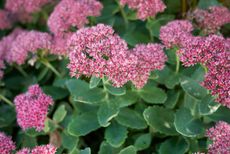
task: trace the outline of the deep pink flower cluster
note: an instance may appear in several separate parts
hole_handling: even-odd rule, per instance
[[[212,6],[211,8],[210,6],[208,10],[196,9],[193,14],[194,14],[194,17],[198,24],[204,31],[206,33],[214,33],[223,25],[230,22],[230,12],[228,8],[221,6]]]
[[[221,121],[217,123],[216,126],[209,129],[206,134],[209,139],[212,140],[213,143],[210,145],[209,144],[208,153],[211,154],[229,154],[230,152],[230,125],[228,123]]]
[[[162,12],[163,12],[166,7],[162,0],[120,0],[120,2],[122,5],[126,5],[126,3],[129,7],[129,8],[137,10],[137,17],[142,20],[146,20],[149,17],[155,17],[157,13]]]
[[[166,47],[170,48],[174,46],[180,46],[187,40],[191,37],[191,31],[193,30],[193,26],[192,25],[189,21],[185,20],[175,20],[168,23],[164,26],[161,27],[160,32],[160,38],[162,42]]]
[[[67,32],[69,31],[71,27],[75,27],[80,28],[84,26],[84,25],[88,23],[88,21],[87,17],[90,16],[99,16],[101,11],[103,7],[102,5],[99,1],[95,0],[62,0],[55,8],[48,20],[48,26],[51,32],[52,32],[56,35],[61,34],[59,33]]]
[[[177,53],[183,63],[184,66],[190,66],[195,64],[200,63],[207,67],[208,71],[202,84],[203,86],[212,92],[212,95],[217,95],[217,97],[216,101],[221,103],[221,104],[230,108],[230,62],[229,41],[224,39],[223,37],[215,35],[210,35],[212,36],[204,37],[189,37],[192,39],[188,39],[187,42],[183,48],[179,49]]]
[[[166,57],[163,52],[163,47],[160,45],[149,44],[147,45],[137,45],[136,48],[131,51],[128,50],[127,43],[114,33],[112,27],[101,24],[98,24],[97,26],[89,28],[85,28],[81,29],[74,34],[71,38],[68,44],[69,48],[69,54],[70,62],[68,66],[71,76],[80,77],[81,75],[101,77],[106,76],[113,82],[114,86],[119,87],[123,85],[130,80],[133,81],[136,87],[140,88],[147,82],[148,76],[150,72],[156,69],[162,69],[166,60]],[[141,72],[140,71],[144,72],[144,76]]]
[[[12,150],[16,150],[14,149],[16,148],[14,143],[11,139],[11,138],[5,135],[4,133],[0,132],[0,153],[3,154],[10,154]]]
[[[140,45],[136,45],[136,47],[131,51],[133,55],[137,57],[136,63],[133,71],[134,72],[130,72],[130,79],[137,88],[141,88],[146,84],[149,77],[151,71],[156,70],[162,70],[164,67],[165,62],[167,61],[167,57],[164,53],[163,48],[163,46],[159,44],[149,44],[145,45],[141,44]]]
[[[56,147],[52,146],[54,145],[49,144],[48,145],[38,146],[31,150],[27,148],[25,148],[17,152],[16,154],[55,154],[56,152]]]
[[[0,23],[0,30],[4,29],[8,29],[11,28],[12,22],[10,15],[10,13],[8,11],[4,10],[0,10],[0,20],[1,18]]]
[[[22,31],[17,36],[12,42],[8,42],[10,43],[10,48],[6,56],[6,59],[8,63],[14,63],[14,62],[20,65],[24,63],[25,62],[29,52],[35,53],[38,49],[45,49],[49,50],[51,45],[52,37],[47,33],[40,32],[36,31]]]
[[[44,94],[39,85],[34,85],[30,86],[27,92],[23,94],[18,95],[14,100],[14,102],[16,106],[17,117],[17,121],[20,127],[24,130],[28,129],[29,128],[36,128],[37,131],[41,131],[44,127],[44,123],[48,112],[48,107],[53,104],[53,101],[51,97]]]

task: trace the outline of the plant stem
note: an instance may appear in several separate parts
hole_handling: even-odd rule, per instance
[[[128,28],[128,26],[129,22],[126,14],[124,10],[123,6],[121,6],[118,0],[116,0],[117,3],[119,7],[119,9],[124,20],[126,28]]]
[[[4,96],[0,94],[0,100],[2,100],[9,105],[13,107],[14,107],[14,104],[8,99]]]
[[[179,73],[180,65],[180,61],[179,56],[176,56],[176,71],[175,71],[177,75]]]
[[[28,74],[25,72],[23,68],[17,65],[14,65],[14,66],[24,77],[28,77]]]
[[[182,17],[185,17],[187,8],[187,1],[186,0],[182,0]]]
[[[205,65],[201,64],[202,67],[205,71],[206,74],[208,71],[207,67]]]
[[[148,26],[145,27],[148,29],[148,30],[151,42],[155,41],[154,40],[153,34],[151,28]],[[150,25],[151,19],[149,17],[147,20],[147,24]]]
[[[62,77],[60,73],[49,63],[50,62],[44,59],[40,59],[40,62],[43,64],[51,70],[60,78]]]

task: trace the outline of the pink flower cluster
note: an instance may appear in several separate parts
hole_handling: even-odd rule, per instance
[[[55,8],[48,20],[48,26],[51,32],[52,32],[56,35],[60,34],[61,33],[70,31],[70,28],[73,27],[82,28],[86,23],[87,25],[88,21],[87,17],[90,16],[99,16],[101,11],[103,7],[101,3],[99,1],[95,0],[62,0]]]
[[[215,35],[210,35],[212,36],[204,37],[190,37],[190,39],[187,39],[187,43],[184,43],[185,47],[179,49],[177,53],[181,60],[185,66],[190,66],[195,64],[200,63],[207,67],[208,71],[202,84],[203,86],[212,92],[212,95],[217,95],[217,97],[216,101],[221,103],[221,104],[230,108],[230,58],[229,45],[229,41],[226,41],[223,37]]]
[[[196,9],[193,14],[195,19],[200,27],[203,28],[205,33],[214,33],[223,25],[230,22],[230,12],[228,8],[221,6],[212,6],[211,8],[210,6],[208,10]]]
[[[164,67],[164,63],[167,59],[163,52],[163,46],[154,44],[144,45],[137,45],[136,48],[130,51],[128,48],[127,43],[114,33],[112,27],[101,24],[97,24],[99,25],[89,28],[84,28],[77,31],[71,38],[68,44],[70,62],[68,66],[71,76],[80,77],[81,75],[101,77],[106,76],[113,82],[114,86],[119,87],[123,85],[130,80],[139,88],[143,87],[147,81],[150,71],[157,69],[161,69]],[[142,71],[142,73],[139,72]]]
[[[52,146],[54,145],[49,144],[48,145],[38,146],[31,150],[27,148],[25,148],[17,152],[16,154],[55,154],[56,152],[56,147]]]
[[[11,28],[12,22],[10,15],[10,13],[8,11],[4,10],[0,10],[0,20],[1,18],[0,23],[0,30],[7,29]]]
[[[162,12],[164,11],[166,7],[162,0],[120,0],[121,5],[126,5],[126,3],[129,7],[129,8],[137,10],[137,17],[142,20],[146,20],[149,17],[155,17],[157,13]]]
[[[140,45],[136,45],[134,49],[132,49],[131,54],[133,54],[137,58],[135,66],[131,68],[134,68],[133,71],[130,71],[130,77],[132,82],[137,88],[141,88],[146,84],[149,77],[151,71],[156,70],[161,70],[164,68],[164,64],[167,60],[167,56],[165,55],[163,50],[163,46],[159,44],[149,44],[145,45],[141,44]]]
[[[161,27],[160,32],[160,38],[163,44],[168,48],[170,48],[174,46],[181,46],[190,36],[191,38],[191,33],[193,29],[193,27],[191,23],[187,20],[175,20],[168,23],[164,26]]]
[[[44,94],[39,85],[33,85],[31,86],[30,86],[27,92],[23,94],[18,95],[14,100],[15,106],[16,104],[17,121],[20,127],[24,130],[28,129],[29,128],[36,128],[37,131],[41,131],[44,127],[44,123],[48,112],[48,107],[53,104],[53,101],[51,97]]]
[[[11,139],[11,138],[5,135],[4,133],[0,132],[0,153],[3,154],[10,154],[12,150],[16,150],[14,149],[16,148],[14,143]]]
[[[213,143],[210,145],[209,144],[208,153],[211,154],[229,154],[230,152],[230,125],[228,123],[221,121],[217,123],[216,126],[209,129],[206,134],[209,139],[212,140]]]

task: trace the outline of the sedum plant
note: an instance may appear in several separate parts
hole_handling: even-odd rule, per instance
[[[190,154],[194,153],[221,154],[230,154],[230,66],[230,43],[229,34],[230,12],[227,4],[220,0],[134,0],[59,0],[5,0],[0,2],[0,137],[0,154],[7,154],[149,154]]]

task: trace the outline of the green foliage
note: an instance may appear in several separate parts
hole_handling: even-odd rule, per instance
[[[68,58],[64,56],[60,61],[60,56],[55,56],[47,55],[42,52],[37,55],[33,55],[37,60],[33,67],[27,64],[19,66],[15,64],[11,65],[7,64],[4,73],[4,78],[0,80],[0,131],[10,135],[17,144],[17,150],[26,147],[32,148],[38,145],[53,143],[58,147],[57,154],[134,154],[138,153],[143,154],[157,153],[162,154],[177,154],[194,153],[199,151],[207,152],[208,142],[204,131],[216,122],[223,121],[230,123],[230,112],[228,108],[222,106],[215,101],[216,96],[212,96],[211,92],[202,87],[201,83],[204,79],[205,71],[203,67],[199,65],[187,67],[177,63],[178,58],[176,53],[179,48],[175,47],[170,49],[164,49],[168,59],[163,70],[153,71],[146,85],[140,89],[136,89],[130,82],[122,87],[117,88],[105,77],[100,78],[95,76],[87,77],[82,75],[78,79],[70,77],[67,65],[69,63]],[[138,20],[136,11],[130,9],[126,6],[122,7],[117,4],[118,0],[101,0],[104,6],[101,16],[95,18],[89,17],[89,27],[98,23],[102,23],[111,25],[119,36],[127,42],[130,48],[134,47],[137,43],[160,43],[159,35],[161,27],[170,21],[176,19],[182,19],[183,15],[181,11],[183,6],[182,0],[163,0],[167,7],[164,12],[157,14],[155,18],[150,18],[145,21]],[[45,93],[53,98],[55,104],[49,108],[44,130],[38,132],[34,129],[29,129],[24,131],[19,128],[16,118],[15,107],[13,101],[16,96],[26,91],[29,86],[36,83],[40,85]],[[42,31],[49,31],[43,18],[44,14],[49,15],[53,8],[34,14],[33,24],[24,24],[18,23],[17,26],[21,26],[27,29],[34,29]],[[218,0],[192,0],[187,2],[186,10],[192,10],[197,7],[202,8],[208,8],[209,6],[222,5]],[[49,68],[43,65],[39,59],[41,55],[47,61],[60,73],[60,77]],[[220,31],[225,32],[224,36],[229,37],[228,29],[229,25],[224,25]],[[12,30],[0,30],[0,37],[7,35]],[[128,26],[124,21],[121,10],[122,8],[128,20]],[[193,33],[199,35],[199,29],[195,29]],[[3,8],[3,0],[0,4]],[[26,75],[21,71],[25,71]]]

